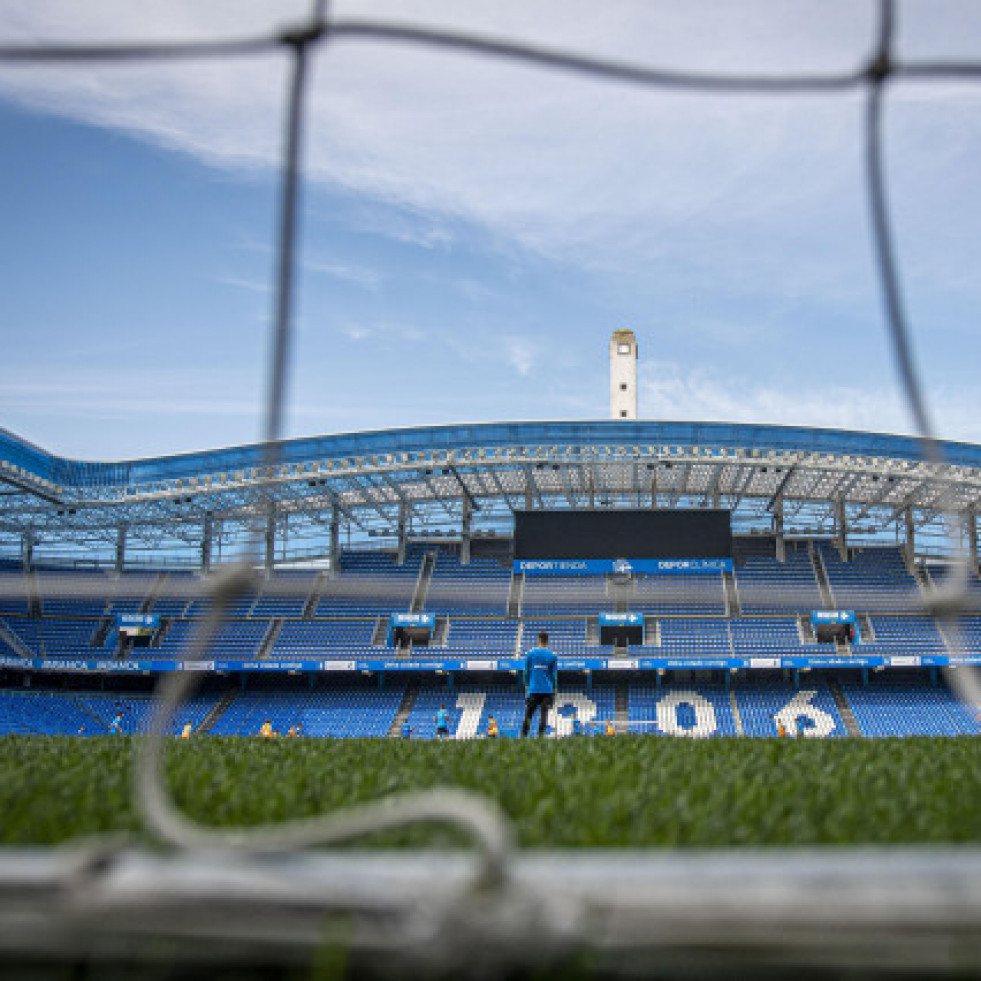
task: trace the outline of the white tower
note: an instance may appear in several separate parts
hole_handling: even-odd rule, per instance
[[[613,331],[610,343],[610,393],[611,419],[637,419],[637,369],[638,349],[634,333],[629,329]]]

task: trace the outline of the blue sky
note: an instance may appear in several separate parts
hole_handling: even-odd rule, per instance
[[[637,90],[428,51],[348,42],[317,55],[308,134],[297,319],[287,419],[290,435],[469,420],[599,418],[607,416],[607,340],[612,329],[635,330],[641,351],[640,412],[649,419],[730,419],[908,432],[910,423],[897,390],[873,275],[861,167],[861,101],[853,96],[777,98],[699,96]],[[281,57],[226,62],[82,69],[0,68],[0,331],[4,340],[0,424],[61,454],[106,460],[253,441],[260,434],[271,306],[277,158],[285,78]],[[916,85],[893,90],[888,113],[889,174],[916,348],[942,435],[981,441],[978,398],[981,225],[981,85]],[[533,2],[338,2],[335,14],[466,28],[654,64],[738,70],[827,69],[853,65],[868,47],[870,7],[856,2]],[[149,3],[0,0],[0,37],[7,41],[172,38],[250,33],[289,24],[306,11],[307,3],[185,0]],[[981,4],[909,0],[901,5],[901,51],[910,58],[981,58]]]

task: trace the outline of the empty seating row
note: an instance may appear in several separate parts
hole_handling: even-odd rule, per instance
[[[503,736],[518,735],[524,710],[524,697],[517,680],[461,685],[451,692],[442,683],[428,682],[408,692],[404,682],[389,683],[382,687],[356,679],[336,679],[312,689],[293,686],[198,694],[182,704],[167,731],[176,735],[188,723],[196,730],[209,717],[212,735],[256,736],[266,719],[280,735],[299,725],[306,736],[341,737],[383,737],[395,731],[398,710],[403,707],[415,737],[435,737],[435,713],[444,704],[450,715],[450,736],[467,739],[486,733],[488,718],[493,715]],[[790,734],[813,738],[840,738],[848,732],[827,678],[809,679],[802,689],[776,677],[742,680],[730,689],[717,682],[673,682],[660,685],[634,679],[622,687],[626,716],[620,716],[619,731],[660,736],[776,736],[780,725]],[[923,676],[873,680],[868,686],[845,676],[840,688],[863,737],[923,735],[948,736],[981,734],[977,709],[964,706],[947,687],[931,685]],[[106,735],[118,718],[123,735],[147,732],[153,706],[150,694],[5,689],[0,690],[0,735]],[[551,734],[570,734],[574,717],[587,724],[616,719],[617,691],[611,683],[597,682],[589,689],[562,677],[549,720]]]

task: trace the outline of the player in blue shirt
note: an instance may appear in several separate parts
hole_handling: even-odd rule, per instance
[[[583,733],[583,729],[581,721],[577,715],[572,718],[572,734],[575,736],[581,736]]]
[[[557,656],[548,649],[548,635],[545,630],[538,633],[538,646],[527,653],[525,660],[524,678],[526,689],[526,700],[525,713],[521,731],[521,738],[527,737],[535,710],[539,712],[539,721],[538,736],[545,737],[547,727],[547,714],[553,703],[557,682]]]
[[[449,732],[450,716],[444,704],[442,704],[434,717],[436,724],[437,738],[443,740],[448,738]]]

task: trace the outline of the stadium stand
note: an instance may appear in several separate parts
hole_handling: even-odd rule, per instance
[[[430,686],[423,687],[418,692],[408,720],[414,734],[422,738],[436,738],[435,715],[441,705],[445,705],[450,715],[450,734],[459,738],[470,738],[486,734],[488,716],[493,715],[499,726],[502,738],[519,736],[524,710],[524,694],[517,684],[505,685],[490,683],[477,686],[462,686],[455,692]],[[561,682],[549,720],[549,732],[565,736],[571,733],[572,717],[577,715],[584,724],[614,717],[614,690],[612,685],[594,685],[591,693],[580,687],[571,686]],[[537,732],[537,716],[534,725]]]
[[[639,734],[660,735],[689,735],[702,738],[716,735],[733,736],[738,735],[729,695],[721,684],[675,685],[658,689],[648,683],[632,686],[629,691],[628,731]]]
[[[327,689],[300,691],[262,689],[237,693],[210,731],[213,736],[256,736],[265,719],[269,719],[274,730],[284,736],[293,726],[302,725],[305,737],[382,737],[388,734],[404,694],[404,688],[393,684],[382,690],[341,681]]]
[[[981,731],[978,720],[946,687],[927,684],[917,674],[904,677],[876,678],[867,686],[851,681],[843,681],[842,687],[863,736],[935,736],[978,735]]]
[[[472,620],[452,618],[446,640],[447,653],[452,650],[467,650],[482,651],[486,653],[515,653],[519,622],[515,620],[492,620],[488,619]]]
[[[936,622],[931,618],[920,615],[871,617],[872,637],[862,642],[862,651],[870,653],[877,652],[911,656],[942,652],[944,647]]]
[[[633,579],[634,592],[628,602],[629,610],[677,616],[704,616],[710,613],[725,614],[725,601],[721,576],[712,574],[692,575],[637,575]]]
[[[510,586],[511,566],[494,559],[473,557],[467,565],[461,565],[458,554],[444,549],[438,550],[425,601],[425,609],[447,614],[505,614]]]
[[[524,582],[524,602],[515,615],[506,615],[513,574],[496,554],[461,563],[458,548],[441,543],[410,543],[401,564],[395,552],[343,551],[337,577],[320,576],[311,592],[309,575],[295,592],[261,583],[257,591],[238,598],[208,655],[229,659],[406,657],[385,644],[389,613],[425,608],[438,616],[432,656],[510,658],[535,645],[538,630],[546,630],[560,658],[612,657],[615,650],[598,644],[597,612],[639,608],[646,615],[646,645],[618,653],[664,659],[799,656],[815,653],[817,642],[809,628],[811,612],[832,603],[857,610],[863,625],[856,652],[911,659],[945,651],[938,623],[919,610],[917,581],[897,548],[853,550],[845,561],[827,541],[789,543],[785,563],[777,559],[772,538],[738,539],[735,581],[741,607],[729,612],[722,576],[532,577]],[[471,735],[485,731],[488,713],[495,714],[504,736],[517,732],[524,701],[516,680],[458,678],[455,693],[428,676],[378,682],[338,674],[329,685],[290,691],[269,681],[262,688],[246,680],[219,707],[217,695],[200,696],[182,717],[198,727],[214,709],[213,734],[249,735],[268,717],[281,732],[300,721],[310,736],[387,736],[409,690],[408,719],[420,735],[430,735],[436,707],[446,700],[455,730]],[[701,670],[682,680],[670,671],[658,689],[649,677],[621,673],[619,704],[609,682],[594,676],[591,693],[568,686],[578,675],[564,674],[562,693],[570,699],[554,720],[562,733],[578,704],[597,718],[613,717],[618,704],[621,728],[637,731],[759,736],[773,735],[778,712],[793,730],[800,715],[805,736],[844,736],[847,728],[829,678],[770,671],[739,678],[729,691],[723,673]],[[136,596],[116,595],[126,578],[88,570],[76,573],[88,588],[82,597],[61,596],[49,585],[66,570],[43,568],[27,574],[8,564],[0,614],[0,649],[8,659],[26,653],[49,660],[111,658],[117,654],[116,614],[152,611],[161,621],[153,645],[127,651],[131,658],[179,656],[207,607],[193,598],[194,574],[179,570],[144,578]],[[923,670],[901,680],[873,675],[867,685],[847,671],[838,690],[862,735],[977,734],[977,717]],[[149,694],[112,693],[112,679],[108,690],[85,695],[5,689],[4,732],[104,732],[117,703],[123,706],[126,732],[142,731],[147,719]],[[960,623],[969,650],[981,649],[981,616],[963,616]],[[936,564],[925,577],[940,583],[947,570]],[[669,696],[677,703],[669,710],[657,707]]]
[[[744,617],[733,619],[729,622],[733,651],[737,656],[752,656],[757,655],[770,656],[776,653],[805,653],[796,621],[785,617]]]
[[[569,735],[574,715],[587,724],[616,718],[619,731],[648,735],[776,737],[779,718],[789,734],[813,738],[839,738],[849,734],[830,686],[837,683],[863,737],[981,735],[978,716],[962,704],[947,687],[917,672],[890,679],[874,676],[867,685],[843,673],[840,678],[808,678],[799,688],[782,676],[744,678],[728,689],[720,680],[673,681],[658,686],[636,677],[620,686],[624,712],[618,712],[616,687],[610,682],[595,682],[589,689],[563,676],[550,723],[550,734]],[[299,723],[309,737],[383,737],[392,733],[396,717],[409,689],[415,694],[407,717],[416,737],[434,738],[436,710],[444,703],[451,715],[451,737],[468,738],[485,735],[488,716],[494,714],[504,738],[519,734],[525,699],[517,680],[473,679],[452,691],[428,677],[415,683],[386,681],[383,689],[373,680],[337,677],[312,689],[299,687],[294,679],[276,684],[267,680],[246,689],[197,694],[182,706],[167,731],[176,736],[187,721],[197,730],[213,712],[211,735],[254,736],[267,717],[280,735]],[[150,693],[91,691],[41,691],[0,688],[0,734],[76,735],[82,726],[86,735],[107,735],[111,721],[121,712],[124,735],[146,732],[152,701]]]
[[[852,552],[849,561],[842,561],[837,550],[824,541],[816,544],[831,588],[834,604],[837,608],[844,609],[909,612],[918,607],[919,586],[907,568],[905,560],[898,548],[876,548]]]
[[[74,735],[94,727],[97,723],[74,700],[54,692],[35,692],[4,690],[0,692],[0,732],[9,735]]]
[[[834,701],[833,695],[825,682],[809,680],[799,689],[784,681],[754,679],[749,683],[736,689],[735,694],[744,734],[748,736],[773,736],[777,733],[776,722],[782,720],[788,734],[822,738],[847,736],[847,730]]]
[[[304,622],[291,621],[284,624],[269,653],[278,656],[307,656],[311,655],[340,656],[370,649],[375,620],[351,620]]]
[[[345,551],[341,557],[339,577],[326,583],[315,613],[317,617],[361,616],[386,614],[394,610],[408,610],[412,600],[414,588],[419,576],[421,556],[418,551],[411,551],[402,565],[397,564],[395,555],[387,552],[357,551]]]
[[[86,725],[86,732],[93,734],[106,734],[117,714],[121,715],[121,727],[124,735],[134,735],[148,732],[154,703],[151,695],[92,693],[80,693],[72,696],[73,701],[95,722],[95,728]],[[187,722],[195,729],[200,726],[216,704],[217,698],[212,695],[195,695],[185,701],[181,706],[178,714],[168,727],[170,735],[177,735]]]
[[[546,631],[549,636],[549,643],[560,655],[573,656],[580,656],[587,652],[598,653],[603,651],[610,652],[609,648],[591,646],[587,648],[586,635],[586,621],[585,616],[565,619],[527,619],[523,621],[522,648],[527,649],[536,645],[539,631]]]
[[[616,607],[608,588],[608,579],[604,576],[591,576],[573,577],[549,576],[528,578],[525,583],[521,611],[524,616],[574,615],[593,614],[610,610]]]
[[[114,718],[120,715],[122,735],[134,735],[148,731],[153,699],[149,694],[137,695],[119,693],[91,692],[69,693],[4,690],[0,694],[0,733],[19,735],[39,734],[48,735],[108,735]],[[187,722],[198,728],[218,701],[214,696],[196,695],[186,701],[167,730],[173,735],[178,734]]]
[[[763,614],[775,614],[786,613],[788,609],[815,610],[824,608],[825,604],[819,589],[807,543],[795,542],[787,544],[786,562],[779,562],[776,557],[772,539],[744,539],[739,542],[739,551],[742,561],[736,564],[735,575],[741,608],[744,613]]]

